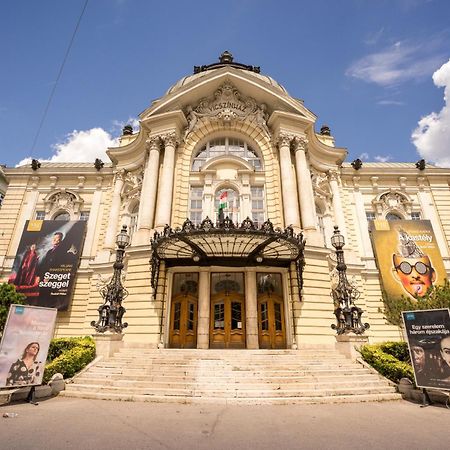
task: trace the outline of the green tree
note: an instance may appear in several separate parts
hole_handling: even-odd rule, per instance
[[[24,304],[25,296],[26,295],[16,292],[14,285],[7,283],[2,283],[0,286],[0,336],[2,335],[6,322],[9,310],[11,304]]]
[[[403,311],[435,309],[450,308],[450,283],[446,279],[443,285],[436,285],[432,287],[424,297],[419,297],[416,299],[402,296],[401,298],[389,297],[385,294],[383,296],[385,318],[390,322],[395,325],[402,326],[403,324],[401,313]]]

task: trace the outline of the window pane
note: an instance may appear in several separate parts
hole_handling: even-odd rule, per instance
[[[175,330],[179,331],[180,329],[181,308],[181,303],[178,302],[174,304],[174,330]]]
[[[268,307],[267,302],[265,302],[260,304],[261,312],[261,327],[263,331],[268,331]]]
[[[224,303],[216,303],[214,306],[214,328],[217,329],[224,329]]]
[[[242,329],[242,310],[241,312],[242,304],[239,302],[233,302],[231,303],[232,309],[232,314],[231,329],[233,330],[238,329]]]
[[[279,303],[274,303],[275,321],[275,327],[276,331],[282,331],[282,323],[281,304]]]
[[[56,215],[53,220],[62,221],[70,221],[70,214],[66,212],[64,212]]]

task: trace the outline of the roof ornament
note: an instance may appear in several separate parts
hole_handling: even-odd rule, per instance
[[[243,64],[234,61],[233,55],[227,50],[221,54],[219,58],[219,62],[207,65],[198,66],[194,66],[194,74],[200,73],[205,71],[212,70],[228,66],[239,69],[244,70],[251,71],[256,73],[260,73],[260,66],[255,66]]]

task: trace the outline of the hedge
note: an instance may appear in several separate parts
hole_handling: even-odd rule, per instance
[[[381,374],[393,382],[398,383],[401,378],[407,378],[414,383],[414,376],[413,369],[410,363],[408,348],[406,342],[388,342],[380,344],[366,345],[361,347],[360,352],[363,359]]]
[[[50,346],[43,379],[43,383],[48,383],[52,376],[57,373],[61,373],[65,379],[73,376],[95,358],[95,343],[91,337],[82,337],[80,338],[57,338],[52,340]]]

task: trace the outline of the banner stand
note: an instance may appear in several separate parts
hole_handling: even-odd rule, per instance
[[[423,388],[422,391],[422,405],[419,406],[422,408],[427,407],[433,404],[427,391],[426,388]]]
[[[39,403],[35,401],[35,386],[33,385],[30,390],[26,399],[27,402],[31,404],[36,406],[40,404]]]

